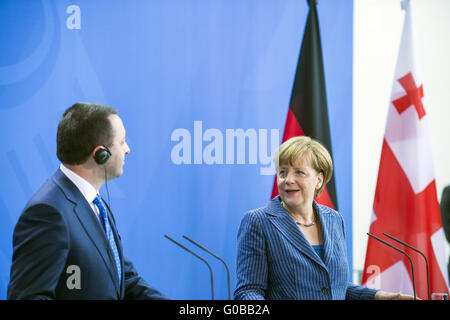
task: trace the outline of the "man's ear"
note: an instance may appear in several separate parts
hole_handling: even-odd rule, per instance
[[[103,149],[105,148],[101,145],[99,145],[97,146],[93,149],[91,153],[91,157],[94,157],[95,155],[98,151],[98,150]]]
[[[103,146],[98,146],[96,147],[95,147],[92,153],[92,155],[94,159],[97,164],[101,165],[105,164],[110,157],[111,155],[111,153],[107,147]]]

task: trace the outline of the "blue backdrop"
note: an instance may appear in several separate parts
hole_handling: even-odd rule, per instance
[[[138,1],[86,0],[72,1],[2,0],[0,4],[0,126],[0,299],[5,299],[11,263],[13,228],[27,200],[60,165],[56,157],[56,134],[57,124],[64,110],[77,101],[90,101],[109,105],[117,109],[124,122],[131,151],[127,158],[123,176],[109,183],[111,204],[123,241],[125,253],[146,280],[172,299],[210,299],[209,273],[206,265],[162,237],[167,234],[200,253],[181,237],[184,233],[227,260],[231,270],[232,292],[235,284],[236,235],[242,215],[248,210],[265,205],[270,197],[274,176],[264,174],[266,149],[270,150],[272,142],[278,145],[282,136],[308,8],[306,1],[251,0],[168,0]],[[320,0],[318,4],[339,207],[346,220],[349,261],[351,267],[352,163],[352,63],[353,1]],[[214,268],[217,299],[227,299],[226,273],[223,266],[213,258],[205,255]],[[244,148],[231,136],[243,132],[248,135]]]

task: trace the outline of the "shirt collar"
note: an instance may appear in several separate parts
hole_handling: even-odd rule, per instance
[[[71,180],[80,191],[87,201],[88,203],[92,203],[98,192],[89,182],[71,170],[66,167],[62,164],[60,166],[60,170],[66,175],[69,180]]]

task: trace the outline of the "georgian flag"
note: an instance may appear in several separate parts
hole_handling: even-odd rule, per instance
[[[409,1],[402,1],[402,6],[406,13],[395,73],[383,143],[370,228],[370,233],[380,236],[406,252],[413,261],[417,296],[422,299],[428,299],[426,265],[422,256],[382,236],[383,232],[391,235],[422,251],[429,261],[430,291],[448,293],[445,250],[444,249],[445,240],[442,227],[434,173],[427,115],[424,106],[424,92],[421,75],[417,67],[411,8]],[[367,248],[365,266],[363,271],[362,284],[372,288],[395,292],[413,294],[413,287],[410,263],[405,256],[369,237]]]

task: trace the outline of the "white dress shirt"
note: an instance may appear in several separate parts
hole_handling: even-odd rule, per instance
[[[62,164],[60,166],[60,170],[66,175],[69,180],[71,180],[80,191],[86,200],[90,205],[93,211],[99,220],[100,221],[98,208],[93,202],[93,201],[99,192],[86,180],[71,170],[66,167]]]

